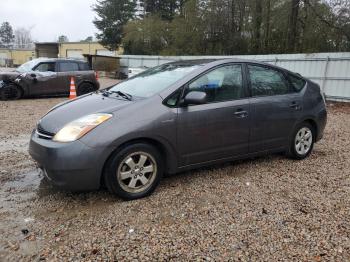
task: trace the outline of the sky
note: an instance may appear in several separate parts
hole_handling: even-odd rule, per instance
[[[91,6],[96,3],[96,0],[0,0],[0,23],[7,21],[11,24],[14,29],[20,27],[31,28],[32,38],[36,41],[50,41],[48,42],[57,41],[59,35],[66,35],[70,41],[79,41],[84,39],[89,36],[94,36],[97,31],[92,22],[96,14],[91,10]]]

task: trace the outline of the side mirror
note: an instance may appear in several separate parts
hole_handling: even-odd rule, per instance
[[[183,101],[183,105],[196,105],[205,104],[207,101],[207,96],[205,92],[195,91],[191,91],[193,92],[189,92],[185,97]]]
[[[30,75],[32,78],[32,80],[35,84],[38,80],[37,79],[37,75],[35,73],[31,73]]]

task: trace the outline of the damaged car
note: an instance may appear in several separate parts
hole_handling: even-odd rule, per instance
[[[50,96],[68,96],[70,89],[70,81],[71,77],[74,77],[76,84],[78,96],[93,92],[99,89],[99,84],[97,74],[92,70],[87,62],[79,60],[67,59],[59,59],[41,58],[39,59],[35,59],[23,64],[12,72],[0,72],[0,100],[14,100],[27,97]]]

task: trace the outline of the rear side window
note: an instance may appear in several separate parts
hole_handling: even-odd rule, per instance
[[[306,81],[296,76],[290,74],[289,77],[290,80],[293,86],[296,91],[301,91],[304,87],[306,83]]]
[[[75,71],[79,71],[79,68],[77,63],[71,62],[61,62],[60,65],[60,72],[66,72]]]
[[[249,73],[251,84],[252,96],[267,96],[280,95],[289,93],[289,87],[288,83],[285,79],[284,75],[280,72],[270,68],[259,66],[252,65],[248,65]]]
[[[79,65],[79,70],[82,71],[87,71],[91,70],[88,64],[86,63],[81,63],[77,64]]]

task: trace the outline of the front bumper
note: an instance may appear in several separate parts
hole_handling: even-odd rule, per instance
[[[40,139],[34,130],[30,139],[29,152],[32,157],[45,172],[44,172],[48,179],[53,185],[65,190],[76,191],[86,191],[95,190],[100,187],[100,180],[103,168],[104,162],[101,158],[103,155],[103,150],[100,148],[92,148],[79,141],[80,140],[70,143],[59,143],[41,138]]]

